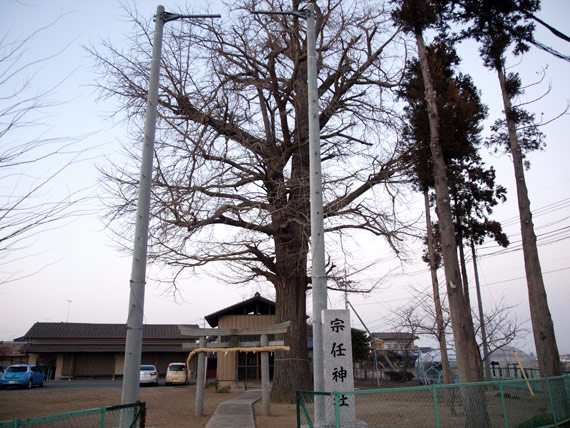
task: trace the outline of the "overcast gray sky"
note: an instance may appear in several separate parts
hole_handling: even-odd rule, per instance
[[[96,189],[97,172],[95,166],[119,151],[119,141],[127,138],[123,125],[114,123],[108,114],[114,110],[113,102],[98,102],[91,86],[94,78],[93,61],[81,46],[108,38],[118,45],[125,40],[131,27],[117,1],[109,0],[92,2],[72,0],[29,0],[23,1],[1,0],[2,33],[7,32],[9,40],[17,40],[48,24],[53,23],[31,42],[25,54],[30,61],[55,55],[37,67],[33,80],[37,88],[57,86],[55,98],[66,102],[50,111],[46,136],[82,137],[80,145],[93,148],[83,156],[83,161],[69,169],[54,183],[52,191],[61,195],[82,188]],[[0,286],[0,340],[10,340],[23,335],[36,321],[65,322],[126,323],[131,262],[130,256],[117,252],[97,213],[83,216],[61,228],[43,233],[19,259],[1,268],[6,272],[17,272],[24,276],[41,268],[38,274]],[[570,255],[570,147],[568,139],[570,118],[566,116],[544,128],[548,145],[546,151],[530,155],[532,167],[527,176],[543,270],[560,352],[570,354],[570,295],[569,291]],[[520,244],[517,209],[512,167],[509,159],[488,156],[498,173],[498,181],[508,188],[509,203],[496,209],[495,219],[501,221],[512,242],[511,248],[504,251],[489,243],[480,248],[481,259],[479,263],[484,306],[491,306],[502,299],[515,308],[514,313],[530,329],[528,304]],[[270,298],[275,296],[271,287],[254,284],[239,287],[219,283],[206,275],[186,279],[177,300],[160,284],[149,280],[145,305],[145,323],[202,323],[205,315],[250,297],[257,291]],[[374,268],[352,280],[369,282],[385,276],[381,286],[369,296],[350,296],[351,302],[372,331],[385,331],[394,329],[387,320],[392,310],[415,296],[410,287],[430,288],[429,275],[423,263],[404,265],[389,253],[382,244],[368,238],[360,243],[369,250],[364,257],[376,261]],[[548,119],[563,110],[570,96],[570,64],[534,49],[516,67],[526,84],[536,80],[541,69],[547,67],[547,78],[552,84],[552,93],[528,108]],[[470,73],[482,91],[483,101],[489,105],[492,120],[502,113],[496,77],[482,66],[474,44],[461,46],[462,69]],[[566,34],[570,34],[567,0],[543,0],[543,10],[538,16]],[[545,30],[538,28],[536,38],[570,55],[570,44],[561,42]],[[156,9],[157,2],[137,0],[137,8],[141,14],[151,17]],[[335,308],[345,307],[342,293],[329,293],[329,306]],[[194,11],[225,12],[205,2],[192,2]],[[534,352],[531,334],[518,344],[524,351]],[[529,99],[543,91],[543,86],[529,89]],[[164,1],[167,11],[178,11],[177,4]],[[362,327],[353,314],[353,325]],[[422,339],[422,344],[434,342]]]

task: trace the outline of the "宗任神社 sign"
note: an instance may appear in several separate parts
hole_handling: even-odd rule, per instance
[[[354,391],[354,381],[351,336],[350,315],[348,310],[322,310],[323,349],[324,363],[324,380],[325,392],[333,392]],[[367,427],[366,423],[356,420],[355,403],[355,394],[340,394],[338,399],[340,423],[344,427]],[[334,397],[327,397],[325,401],[325,418],[327,425],[336,423],[336,415]]]

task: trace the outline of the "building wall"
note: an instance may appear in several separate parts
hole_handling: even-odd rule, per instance
[[[49,354],[50,358],[55,363],[54,372],[54,379],[95,378],[110,378],[114,379],[123,376],[124,368],[124,353],[108,352],[87,353],[83,352],[65,352],[67,353]],[[185,362],[187,354],[183,353],[163,352],[143,352],[141,357],[142,359],[142,364],[155,364],[159,372],[160,376],[165,376],[168,364],[174,362]],[[28,359],[31,364],[35,364],[40,360],[45,362],[47,354],[42,354],[30,353]]]
[[[64,354],[62,353],[58,354],[57,353],[56,368],[55,375],[55,379],[61,379],[62,377],[63,362],[64,358]]]
[[[125,357],[124,353],[115,354],[114,372],[116,378],[116,376],[122,377],[124,373],[124,369]]]
[[[275,324],[275,315],[228,315],[220,318],[218,324],[218,328],[251,328]],[[217,374],[216,378],[220,386],[236,383],[237,375],[237,352],[229,352],[226,354],[220,351],[217,355]],[[242,336],[237,340],[248,341],[248,339]],[[218,337],[218,343],[221,343],[221,337]]]

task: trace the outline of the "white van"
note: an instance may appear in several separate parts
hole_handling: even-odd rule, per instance
[[[179,384],[183,384],[183,385],[188,383],[188,373],[187,368],[185,363],[169,363],[166,374],[166,385]]]

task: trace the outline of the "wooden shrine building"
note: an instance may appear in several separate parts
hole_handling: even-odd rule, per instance
[[[220,310],[205,317],[209,325],[214,328],[227,329],[251,328],[274,325],[276,321],[275,314],[275,302],[262,297],[259,293],[255,293],[254,297],[244,301]],[[248,383],[261,381],[261,352],[217,352],[216,379],[219,387],[242,388]],[[239,340],[255,342],[260,340],[259,334],[251,337],[241,336]],[[273,365],[274,357],[270,354],[269,363],[270,378],[273,378]],[[216,342],[221,343],[231,341],[231,337],[218,337]],[[212,372],[210,360],[208,366],[209,376]],[[269,340],[274,340],[270,336]]]

